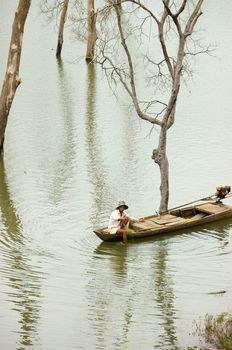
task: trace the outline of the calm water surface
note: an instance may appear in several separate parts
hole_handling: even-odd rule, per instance
[[[174,350],[178,347],[197,343],[194,322],[204,318],[205,313],[215,314],[231,310],[232,294],[232,221],[229,220],[173,235],[167,235],[147,240],[130,242],[127,247],[120,243],[102,243],[93,233],[94,227],[105,225],[118,200],[128,201],[130,214],[141,216],[153,213],[159,207],[159,172],[151,160],[150,155],[157,142],[156,130],[149,137],[150,127],[139,120],[128,108],[130,101],[123,91],[118,102],[109,90],[107,83],[98,67],[87,67],[84,62],[85,46],[72,41],[67,31],[62,62],[57,63],[54,53],[56,37],[52,26],[45,27],[34,1],[26,26],[21,72],[22,83],[17,92],[11,112],[7,130],[4,159],[0,164],[0,345],[3,350],[24,349],[42,350],[87,349]],[[224,0],[223,4],[213,1],[207,4],[201,24],[208,29],[203,33],[207,40],[219,45],[214,57],[199,57],[193,66],[194,76],[180,96],[176,122],[169,135],[169,154],[171,177],[171,190],[170,207],[214,193],[216,183],[232,184],[232,169],[231,165],[232,143],[231,115],[232,111],[232,47],[231,2]],[[0,77],[4,75],[12,17],[17,1],[1,2],[0,27],[1,52],[0,57]],[[227,291],[221,296],[207,294],[221,290]]]

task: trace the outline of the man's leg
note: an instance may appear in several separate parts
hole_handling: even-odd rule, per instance
[[[121,234],[122,235],[123,243],[126,244],[127,244],[127,228],[122,229],[121,227],[120,229],[118,229],[117,233]]]

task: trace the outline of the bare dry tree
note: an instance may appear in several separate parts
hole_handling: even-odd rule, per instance
[[[107,4],[102,11],[101,17],[109,18],[107,29],[101,31],[97,43],[97,60],[102,66],[111,84],[120,82],[131,98],[135,111],[140,118],[159,128],[159,135],[158,146],[153,150],[152,157],[155,163],[159,166],[161,178],[160,190],[161,196],[159,211],[161,213],[167,211],[169,196],[169,164],[167,156],[167,131],[174,124],[177,100],[179,94],[182,76],[186,69],[186,51],[190,49],[190,40],[197,22],[202,13],[201,8],[203,0],[160,0],[155,4],[138,0],[108,0]],[[139,50],[145,48],[146,52],[144,56],[147,64],[154,72],[150,78],[148,86],[152,87],[151,83],[153,80],[152,97],[150,101],[142,101],[138,96],[138,78],[136,74],[136,70],[139,54],[135,46],[135,40],[139,41]],[[160,87],[163,87],[162,99],[160,99]]]
[[[87,49],[86,54],[86,61],[89,63],[93,61],[95,52],[96,34],[96,19],[94,7],[94,0],[87,0],[87,7],[88,31]]]
[[[47,20],[47,23],[51,23],[54,19],[57,23],[58,29],[58,34],[56,50],[56,58],[60,58],[64,40],[64,34],[65,24],[67,17],[68,10],[70,1],[68,0],[41,0],[40,3],[40,9],[41,13],[45,15]]]
[[[78,40],[85,42],[87,42],[86,54],[85,58],[87,63],[92,62],[94,58],[96,38],[97,38],[96,31],[96,17],[94,5],[94,0],[89,0],[85,1],[81,0],[41,0],[40,7],[41,13],[45,14],[49,23],[54,20],[58,22],[59,20],[58,40],[56,53],[56,57],[60,57],[63,43],[64,39],[64,27],[67,16],[67,12],[69,8],[69,14],[68,18],[69,20],[70,28],[73,32]]]
[[[20,58],[21,60],[22,42],[25,22],[28,14],[29,9],[31,4],[31,0],[19,0],[18,6],[16,10],[12,28],[12,32],[11,39],[8,56],[7,66],[5,75],[5,79],[3,83],[0,99],[0,154],[3,150],[3,147],[5,131],[9,114],[11,107],[17,88],[21,82],[19,76]]]
[[[64,0],[60,17],[59,27],[58,36],[57,46],[56,53],[56,57],[59,58],[60,58],[63,44],[63,40],[64,28],[65,23],[67,14],[69,0]]]

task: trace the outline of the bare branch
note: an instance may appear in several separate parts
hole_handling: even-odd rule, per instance
[[[163,30],[164,26],[164,22],[163,21],[158,25],[159,31],[159,38],[163,53],[165,61],[167,65],[169,71],[172,78],[173,80],[174,76],[174,72],[173,67],[171,63],[170,57],[169,57],[167,49],[164,38],[164,34]]]
[[[178,17],[185,9],[187,2],[187,0],[183,0],[182,4],[179,9],[176,13],[175,15],[174,13],[174,17]]]
[[[130,75],[130,81],[131,91],[128,87],[127,84],[123,81],[122,80],[117,69],[115,70],[124,86],[131,97],[137,113],[140,118],[148,121],[155,124],[160,125],[162,124],[155,118],[152,118],[146,115],[141,111],[138,100],[135,85],[134,71],[132,59],[128,48],[122,27],[121,18],[121,14],[118,5],[114,5],[114,6],[116,13],[119,31],[120,32],[121,42],[123,47],[126,54],[129,67]],[[111,60],[111,65],[113,65],[112,61]]]
[[[169,5],[169,0],[162,0],[164,7],[165,11],[163,13],[163,18],[164,16],[166,17],[168,15],[172,17],[173,19],[174,15],[171,11]]]
[[[180,37],[182,36],[182,32],[180,24],[178,18],[179,14],[184,10],[185,6],[185,5],[183,2],[182,5],[179,11],[175,14],[172,13],[169,6],[169,0],[162,0],[163,3],[166,11],[164,11],[164,16],[166,12],[173,20],[173,21],[175,24]],[[183,6],[183,10],[182,8]]]
[[[138,0],[139,1],[133,0],[122,0],[122,3],[124,3],[128,2],[133,3],[137,5],[145,11],[152,17],[150,18],[153,18],[157,24],[159,24],[159,20],[158,19],[150,9],[149,11],[149,8],[144,5]]]
[[[199,0],[196,6],[193,11],[192,15],[190,16],[185,28],[184,33],[185,37],[190,36],[192,33],[195,25],[198,19],[202,13],[200,9],[203,2],[203,0]]]
[[[150,15],[155,21],[158,26],[159,32],[159,37],[165,60],[166,63],[171,76],[173,77],[174,72],[173,69],[167,49],[164,38],[164,25],[168,15],[168,10],[170,10],[168,6],[169,0],[166,1],[166,2],[163,0],[164,4],[165,2],[165,7],[167,10],[163,12],[163,15],[160,22],[158,19],[151,10],[150,10],[144,5],[139,1],[133,0],[124,0],[121,2],[130,2],[136,4]]]

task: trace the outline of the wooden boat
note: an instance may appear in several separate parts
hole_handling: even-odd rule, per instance
[[[169,212],[161,215],[156,215],[148,216],[144,218],[144,222],[137,222],[132,224],[131,228],[128,233],[128,238],[142,238],[175,231],[192,227],[232,217],[232,206],[226,205],[219,201],[209,201],[209,202],[189,207],[182,207],[184,208],[170,210]],[[98,237],[104,241],[113,241],[122,240],[121,235],[117,234],[110,234],[106,228],[101,228],[94,231]]]

